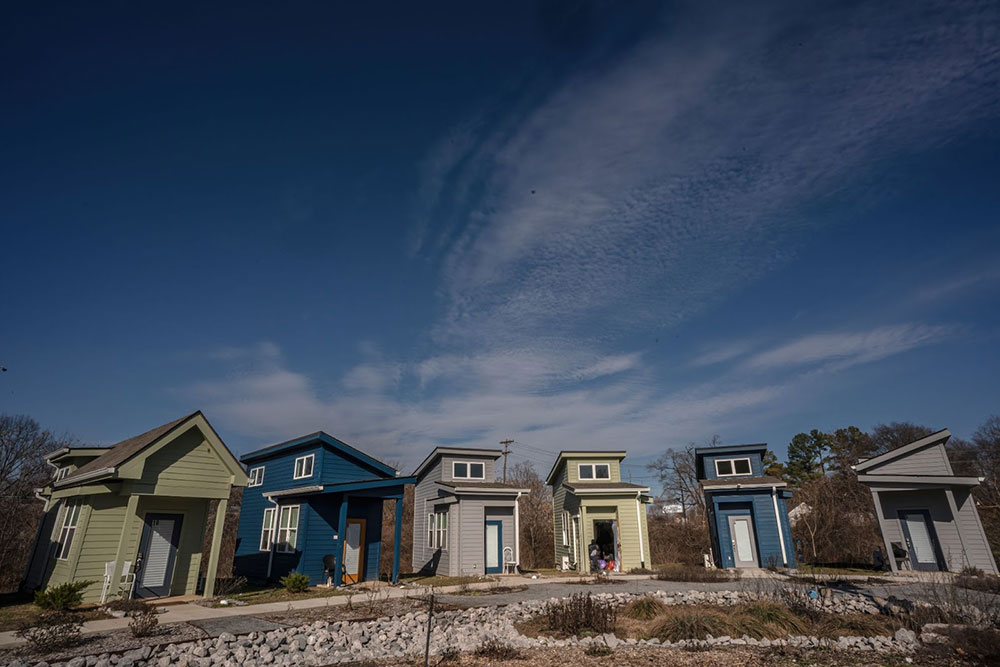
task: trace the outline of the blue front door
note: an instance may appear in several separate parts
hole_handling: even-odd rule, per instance
[[[485,572],[488,574],[497,574],[502,572],[502,521],[485,521]]]

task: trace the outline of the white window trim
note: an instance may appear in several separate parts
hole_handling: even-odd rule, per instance
[[[582,481],[611,481],[610,464],[606,463],[582,463],[578,465],[578,479]],[[607,469],[608,473],[608,477],[597,477],[597,467],[603,467]],[[581,470],[585,467],[591,467],[592,477],[588,478],[584,478],[581,473]]]
[[[297,545],[297,538],[299,530],[299,523],[301,516],[301,510],[300,505],[282,505],[278,514],[277,535],[277,547],[276,551],[280,553],[295,553]],[[286,527],[282,527],[282,517],[287,511],[290,515],[293,508],[296,510],[296,521],[294,527],[290,524]],[[295,538],[294,542],[287,539],[287,533],[294,531]],[[281,540],[281,532],[286,530],[286,540]],[[284,544],[287,548],[282,548]]]
[[[303,479],[312,477],[314,474],[315,458],[315,454],[311,454],[294,459],[295,460],[293,471],[293,479]],[[304,473],[306,460],[310,460],[309,473],[310,474],[297,474],[299,467],[299,462],[303,460],[303,473]]]
[[[720,459],[715,459],[715,468],[717,477],[724,477],[747,476],[753,474],[751,458],[747,457],[736,457],[738,458]],[[746,461],[750,470],[745,473],[740,473],[736,472],[735,461]],[[723,473],[719,471],[719,462],[730,462],[733,472],[729,473]]]
[[[569,546],[569,511],[563,511],[561,517],[562,524],[561,528],[562,546]]]
[[[63,519],[59,534],[58,548],[56,552],[56,560],[68,561],[79,522],[79,517],[82,512],[82,502],[78,499],[72,499],[67,501],[63,515]],[[72,525],[68,522],[72,519]]]
[[[254,487],[261,486],[264,478],[264,466],[257,466],[249,470],[248,477],[248,487]],[[259,471],[259,477],[257,474]]]
[[[271,550],[274,544],[274,540],[276,527],[276,508],[270,507],[264,510],[261,533],[259,544],[259,550],[267,552]],[[269,526],[268,521],[269,514],[271,519]],[[265,533],[267,536],[266,547],[265,544]]]
[[[64,466],[58,468],[55,473],[54,477],[54,481],[60,481],[68,475],[70,471],[70,466]]]
[[[428,513],[428,528],[427,539],[428,549],[447,551],[448,549],[449,526],[448,511],[444,511],[432,512]]]
[[[485,480],[485,462],[481,461],[452,461],[452,478],[455,479],[480,480]],[[467,476],[459,476],[455,474],[455,466],[459,464],[466,464]],[[479,476],[471,476],[471,465],[481,465],[483,473]]]

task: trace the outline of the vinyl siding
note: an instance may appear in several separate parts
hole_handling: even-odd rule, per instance
[[[567,458],[561,466],[564,469],[560,472],[560,476],[566,474],[570,483],[582,481],[605,481],[603,480],[579,480],[579,464],[608,464],[610,469],[610,482],[616,483],[621,482],[620,461],[617,457],[606,457],[592,456],[594,457]]]
[[[705,479],[713,480],[719,478],[716,471],[715,461],[720,460],[749,458],[751,465],[751,474],[746,476],[763,476],[762,455],[760,452],[748,452],[746,453],[736,453],[712,455],[706,454],[701,455],[703,462]],[[740,477],[737,475],[725,476],[723,478],[727,479]]]
[[[497,470],[496,461],[492,456],[474,455],[476,454],[464,455],[453,455],[449,454],[441,457],[439,462],[434,466],[440,468],[438,479],[442,481],[455,481],[453,477],[453,462],[480,462],[484,464],[484,479],[478,481],[493,482],[497,480]],[[461,479],[457,481],[469,482],[478,480]],[[430,477],[431,473],[427,470],[426,476]]]
[[[889,542],[900,542],[906,547],[898,514],[899,510],[928,510],[930,515],[942,554],[950,571],[957,571],[963,568],[962,544],[943,488],[930,490],[878,492],[884,519],[882,526],[884,534]]]
[[[611,519],[617,521],[621,547],[620,554],[620,570],[624,572],[641,566],[644,561],[646,568],[650,566],[648,535],[648,522],[645,510],[645,505],[641,505],[638,518],[635,503],[635,493],[627,496],[591,498],[579,498],[581,505],[581,526],[583,535],[581,557],[582,571],[589,571],[590,565],[587,549],[594,537],[594,521]],[[639,533],[641,529],[644,541],[642,555],[639,549]]]
[[[106,563],[115,560],[126,511],[127,497],[109,495],[93,496],[91,500],[91,514],[84,540],[76,567],[75,578],[93,580],[99,582],[89,587],[84,596],[87,601],[99,600],[101,591]]]
[[[208,443],[199,429],[194,427],[154,451],[122,466],[120,476],[125,478],[136,477],[130,488],[133,493],[169,496],[212,498],[228,498],[232,475],[212,446]]]
[[[441,498],[436,482],[440,480],[442,463],[439,459],[427,469],[418,481],[414,491],[414,509],[413,518],[414,524],[413,537],[412,566],[414,571],[449,573],[449,555],[452,549],[450,544],[448,550],[435,550],[427,547],[427,514],[434,511],[434,500]],[[458,517],[454,514],[449,514],[449,542],[454,539],[453,533],[457,533]]]
[[[997,574],[997,567],[982,526],[975,503],[970,491],[962,489],[956,489],[954,493],[959,512],[958,520],[959,524],[959,529],[962,533],[970,566],[982,569],[988,573]]]
[[[731,516],[749,514],[752,518],[759,567],[782,566],[781,540],[778,533],[778,523],[775,516],[774,505],[770,492],[747,493],[745,490],[730,493],[722,492],[709,494],[715,522],[713,528],[713,548],[718,566],[726,568],[734,566],[728,519]],[[787,518],[787,510],[784,498],[778,498],[778,513],[781,520],[785,547],[785,554],[789,567],[794,567],[795,563]]]
[[[944,444],[938,444],[905,455],[877,466],[865,470],[863,474],[896,475],[912,475],[945,476],[953,474],[946,452]]]
[[[465,497],[460,500],[458,509],[460,516],[460,534],[457,539],[459,554],[457,562],[452,562],[450,570],[454,576],[463,575],[485,574],[485,520],[502,521],[502,548],[507,547],[514,548],[513,499],[483,496],[481,497]]]

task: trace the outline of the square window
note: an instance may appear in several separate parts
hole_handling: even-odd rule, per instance
[[[264,476],[264,466],[252,468],[249,472],[248,487],[254,487],[259,486],[262,484]]]
[[[313,473],[315,454],[311,454],[306,456],[300,457],[295,460],[293,479],[298,479],[311,477]]]
[[[716,463],[717,474],[722,475],[732,475],[733,473],[732,461],[728,460],[717,460]]]
[[[484,476],[484,463],[469,463],[469,477],[476,479],[482,479]]]
[[[734,472],[737,474],[751,474],[751,467],[749,459],[738,459],[733,462],[734,466]]]
[[[455,462],[453,469],[453,476],[456,478],[468,478],[468,464],[459,462]]]
[[[610,479],[610,466],[607,464],[599,464],[594,466],[595,478],[598,479]]]
[[[590,480],[594,478],[594,470],[593,465],[589,464],[581,464],[579,467],[579,478],[582,480]]]

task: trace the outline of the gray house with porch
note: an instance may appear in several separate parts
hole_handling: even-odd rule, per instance
[[[512,487],[496,481],[495,464],[502,454],[500,450],[486,449],[437,447],[415,470],[413,551],[412,564],[415,571],[449,576],[493,574],[516,569],[519,563],[519,527],[518,498],[529,489]]]
[[[886,453],[860,462],[853,467],[860,482],[870,488],[892,571],[908,570],[959,571],[966,567],[974,567],[993,574],[997,574],[997,567],[983,528],[971,491],[982,482],[982,478],[955,476],[944,445],[952,435],[945,429]]]

